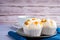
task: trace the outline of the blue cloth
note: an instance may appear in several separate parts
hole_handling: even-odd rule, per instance
[[[57,28],[57,33],[60,33],[60,28]]]
[[[19,35],[15,32],[11,31],[10,32],[9,30],[8,35],[16,39],[17,40],[27,40],[25,38]]]
[[[27,39],[19,35],[15,32],[11,31],[10,32],[9,30],[8,35],[16,39],[17,40],[27,40]],[[44,38],[40,40],[60,40],[60,28],[57,28],[57,34],[54,36],[48,38]]]

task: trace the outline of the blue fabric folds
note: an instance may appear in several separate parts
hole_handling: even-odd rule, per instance
[[[11,31],[10,32],[9,30],[8,35],[17,40],[27,40],[27,39],[21,36],[15,32]],[[57,34],[54,36],[48,38],[44,38],[40,40],[60,40],[60,28],[57,28]]]
[[[19,35],[15,32],[11,31],[10,32],[9,30],[8,35],[17,40],[27,40],[25,38]]]

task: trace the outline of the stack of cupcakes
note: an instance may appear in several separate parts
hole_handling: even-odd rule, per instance
[[[24,23],[23,29],[25,34],[32,36],[40,36],[41,34],[48,35],[54,35],[56,32],[57,26],[55,21],[50,19],[42,19],[34,18],[31,18],[27,19]]]

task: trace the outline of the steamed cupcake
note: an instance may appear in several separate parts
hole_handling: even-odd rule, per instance
[[[32,36],[40,36],[41,34],[42,29],[42,25],[40,25],[40,19],[34,18],[30,18],[28,19],[24,22],[24,24],[23,29],[25,34]]]
[[[51,19],[42,19],[40,23],[43,25],[42,34],[47,35],[55,35],[56,33],[57,25],[55,21]]]

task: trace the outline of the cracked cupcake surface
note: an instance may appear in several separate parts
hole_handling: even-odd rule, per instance
[[[56,25],[56,22],[54,20],[50,19],[43,19],[45,18],[41,19],[40,24],[41,25],[48,27],[46,26],[52,26]]]
[[[54,35],[56,32],[57,26],[56,21],[55,21],[51,19],[46,19],[46,21],[44,21],[40,20],[43,22],[42,26],[43,24],[42,34],[49,35]],[[45,19],[44,18],[44,20],[45,20]]]
[[[25,26],[32,29],[41,27],[40,22],[42,20],[35,18],[29,18],[31,19],[27,19],[24,23]]]
[[[24,22],[23,29],[25,34],[33,36],[40,36],[41,34],[48,35],[54,35],[56,32],[57,26],[56,21],[55,21],[51,19],[41,18],[43,19],[35,18],[30,18],[26,19],[26,21]]]
[[[24,21],[24,25],[23,29],[25,34],[33,36],[40,36],[41,35],[42,27],[40,24],[40,22],[41,20],[37,18],[28,18],[30,19],[26,19],[25,23]]]

